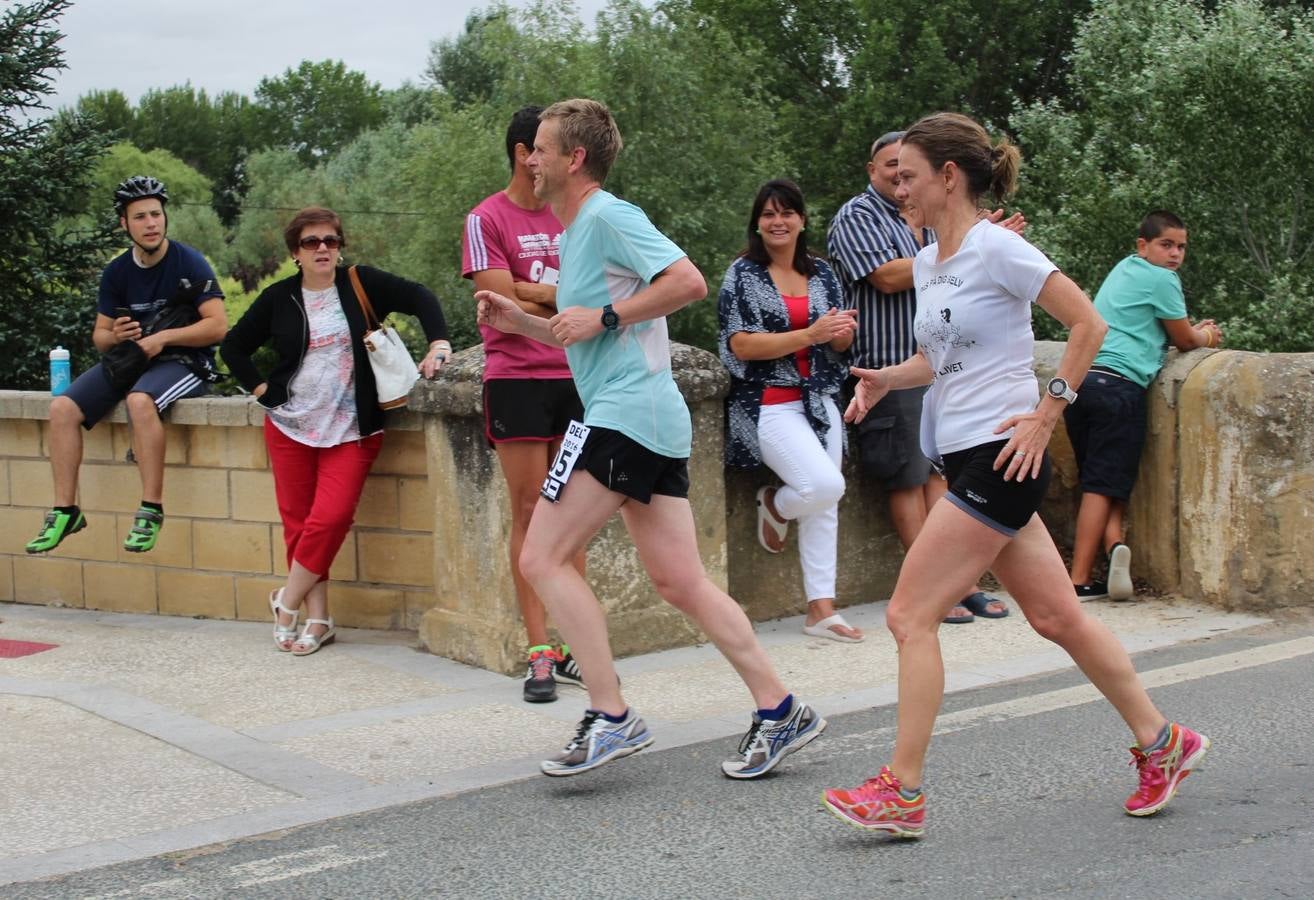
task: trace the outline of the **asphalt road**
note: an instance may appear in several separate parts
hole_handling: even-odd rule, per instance
[[[851,829],[820,809],[822,787],[854,785],[875,772],[891,745],[894,708],[831,718],[828,733],[760,782],[734,782],[719,775],[718,763],[735,751],[731,741],[661,751],[660,745],[593,773],[566,779],[542,778],[312,825],[286,832],[0,889],[2,897],[689,897],[1073,897],[1314,898],[1314,714],[1314,627],[1291,622],[1138,655],[1136,661],[1164,713],[1209,734],[1215,748],[1165,811],[1149,820],[1126,817],[1119,804],[1135,786],[1124,728],[1106,703],[1088,700],[1078,673],[1066,672],[950,696],[928,767],[928,830],[921,842],[901,842]]]

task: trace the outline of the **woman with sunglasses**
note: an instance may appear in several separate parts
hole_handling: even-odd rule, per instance
[[[289,573],[284,586],[270,593],[269,603],[274,622],[273,640],[280,651],[307,656],[334,639],[334,623],[328,612],[328,572],[347,534],[367,475],[383,441],[384,417],[364,343],[366,318],[347,269],[341,263],[340,249],[346,246],[340,219],[331,209],[310,206],[298,212],[284,230],[285,243],[300,272],[265,289],[226,336],[220,351],[234,378],[266,408],[264,431],[285,540]],[[430,347],[417,368],[430,379],[451,355],[444,316],[436,297],[425,287],[377,269],[359,266],[356,274],[379,321],[394,311],[418,317]],[[263,375],[253,361],[253,353],[270,343],[277,361]],[[302,609],[308,613],[303,627],[297,631]]]
[[[841,310],[841,288],[830,267],[808,251],[805,231],[807,216],[802,192],[791,180],[768,181],[757,193],[747,225],[747,247],[728,268],[718,298],[720,356],[732,379],[726,402],[727,419],[726,464],[746,468],[767,465],[784,483],[782,487],[764,486],[757,491],[756,527],[759,544],[770,553],[782,553],[789,520],[797,520],[799,552],[807,607],[804,633],[843,642],[860,642],[864,635],[834,610],[839,502],[845,487],[841,466],[843,427],[836,400],[847,373],[847,354],[857,327],[854,312]]]

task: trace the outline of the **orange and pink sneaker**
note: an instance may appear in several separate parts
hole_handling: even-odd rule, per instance
[[[878,775],[854,789],[828,789],[823,792],[823,807],[846,823],[863,830],[887,832],[899,838],[919,838],[924,833],[925,797],[920,791],[915,799],[907,800],[900,792],[900,782],[886,765]]]
[[[1172,722],[1168,742],[1163,748],[1147,752],[1137,747],[1131,747],[1132,763],[1138,770],[1139,784],[1138,790],[1130,796],[1124,805],[1125,812],[1134,816],[1149,816],[1159,811],[1171,800],[1180,784],[1199,763],[1211,746],[1209,738]]]

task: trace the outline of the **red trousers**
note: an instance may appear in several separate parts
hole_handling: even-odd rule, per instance
[[[311,447],[289,438],[266,417],[264,434],[273,473],[277,503],[283,525],[289,567],[295,561],[324,580],[352,524],[355,511],[368,473],[382,446],[383,433],[328,448]]]

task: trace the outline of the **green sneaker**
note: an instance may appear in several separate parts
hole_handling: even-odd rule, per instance
[[[72,514],[53,509],[46,514],[42,528],[38,536],[25,545],[26,552],[30,554],[49,552],[57,547],[65,537],[84,529],[87,525],[85,517],[79,509]]]
[[[163,514],[154,510],[144,507],[139,507],[134,517],[134,523],[124,542],[124,550],[131,552],[147,552],[155,547],[164,519]]]

